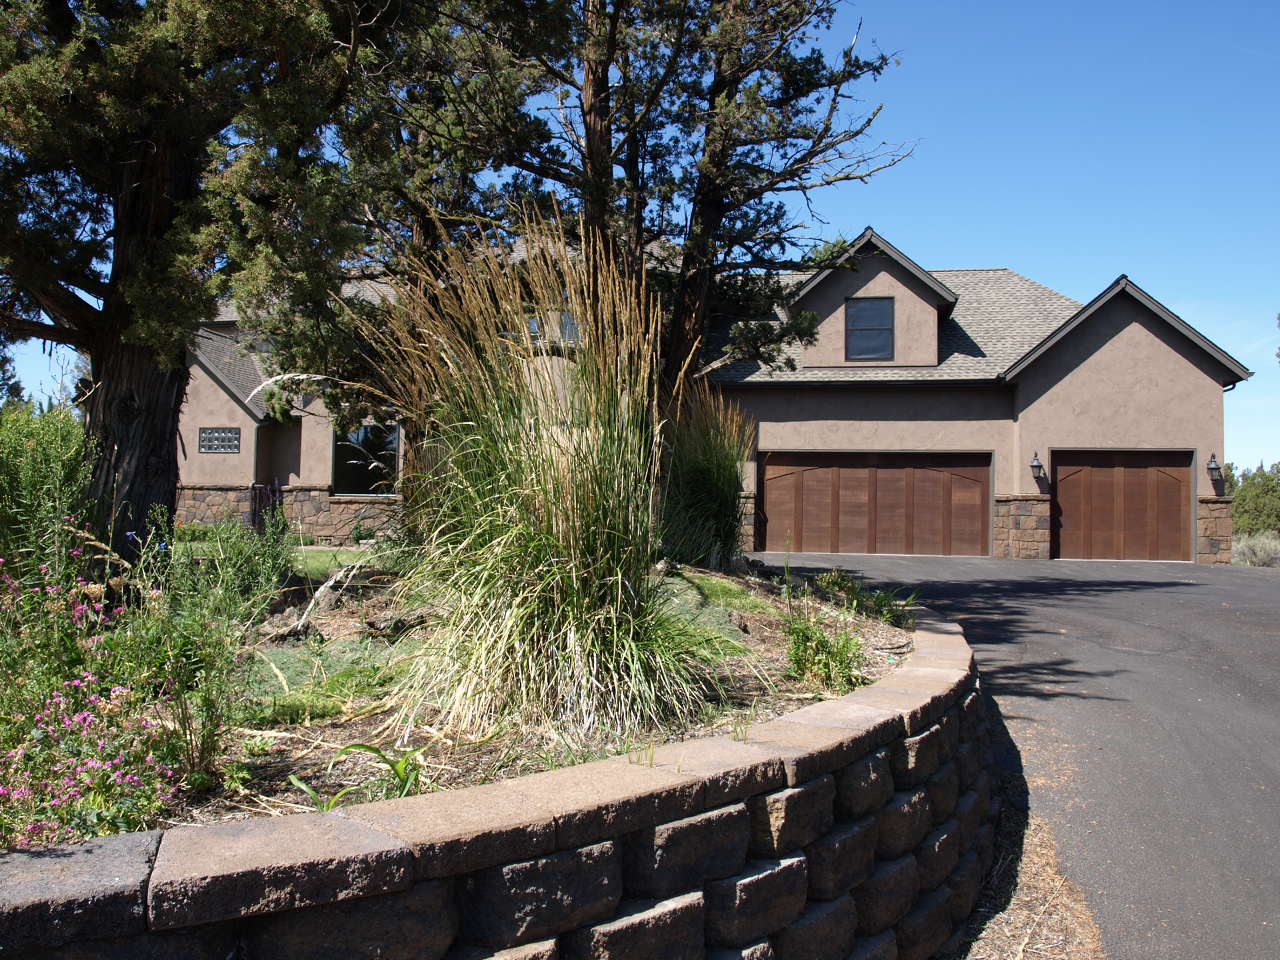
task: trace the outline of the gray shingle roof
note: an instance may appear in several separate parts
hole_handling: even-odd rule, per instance
[[[710,374],[719,383],[833,383],[974,380],[993,380],[1081,309],[1079,303],[1006,268],[930,271],[934,277],[956,292],[958,300],[949,318],[941,322],[939,334],[939,364],[935,367],[902,367],[888,366],[803,368],[803,348],[791,347],[787,353],[798,363],[795,371],[779,370],[771,373],[755,362],[738,361],[727,364]],[[716,356],[722,351],[727,332],[722,331],[710,348]]]
[[[261,393],[250,396],[267,378],[256,355],[249,350],[249,342],[237,328],[222,322],[202,327],[197,331],[192,342],[191,351],[221,385],[237,399],[258,419],[264,419],[268,413]],[[219,321],[224,318],[220,312]]]

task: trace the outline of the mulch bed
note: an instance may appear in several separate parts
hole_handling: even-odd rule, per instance
[[[650,731],[641,744],[604,733],[570,740],[550,737],[543,731],[513,731],[481,741],[470,741],[431,729],[428,715],[415,740],[400,747],[424,747],[422,777],[431,780],[427,789],[449,789],[513,777],[621,753],[642,746],[697,737],[726,735],[736,727],[767,721],[808,703],[839,695],[788,675],[787,639],[783,633],[786,605],[780,584],[750,575],[732,575],[699,570],[698,575],[722,577],[746,588],[771,605],[771,612],[732,612],[730,616],[748,653],[725,661],[721,677],[728,700],[706,722],[689,728]],[[262,730],[240,730],[232,756],[249,774],[238,789],[189,798],[187,806],[166,824],[205,823],[293,813],[314,809],[311,799],[288,780],[292,773],[325,797],[355,785],[344,804],[379,798],[378,791],[361,787],[384,772],[366,753],[352,753],[333,763],[334,754],[349,743],[374,742],[389,748],[392,742],[386,727],[395,712],[389,703],[354,703],[342,716]],[[395,616],[388,588],[364,588],[342,598],[334,609],[313,615],[313,625],[326,642],[369,631],[369,623]],[[864,673],[872,680],[894,669],[911,650],[911,632],[863,617],[841,625],[863,638],[865,655]],[[246,754],[245,744],[257,741],[256,755]]]

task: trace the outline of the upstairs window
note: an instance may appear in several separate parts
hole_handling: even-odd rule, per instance
[[[890,360],[894,359],[894,298],[851,298],[846,301],[845,338],[845,357],[847,361]]]
[[[399,450],[399,429],[397,425],[362,424],[349,434],[335,434],[333,485],[333,495],[357,495],[362,496],[394,494],[398,474]]]

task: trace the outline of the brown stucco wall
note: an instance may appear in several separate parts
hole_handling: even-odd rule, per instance
[[[877,253],[856,257],[856,270],[838,269],[790,309],[814,311],[820,319],[816,343],[805,351],[803,362],[804,367],[899,366],[936,366],[938,362],[938,301],[936,295],[889,258]],[[846,361],[844,304],[847,297],[894,297],[895,330],[894,335],[895,357],[888,361]]]
[[[1212,452],[1224,456],[1222,382],[1227,372],[1126,294],[1109,302],[1020,376],[1014,403],[1016,422],[1014,456],[1017,464],[1029,463],[1035,451],[1049,468],[1053,449],[1193,450],[1192,496],[1213,494],[1203,467]],[[1000,492],[1041,493],[1029,470],[1014,470],[1015,487]]]
[[[186,400],[180,416],[177,446],[180,479],[183,484],[201,485],[234,484],[248,486],[255,476],[256,422],[245,409],[215,382],[200,364],[192,364]],[[239,454],[199,454],[198,437],[200,427],[239,427],[241,431],[241,450]]]
[[[751,388],[726,391],[758,425],[757,444],[758,451],[905,452],[991,452],[993,456],[993,485],[997,494],[1013,486],[1012,439],[1012,393],[1008,388],[996,386],[956,387],[903,386],[843,386],[836,388]],[[744,475],[747,494],[755,495],[755,462],[749,462]]]

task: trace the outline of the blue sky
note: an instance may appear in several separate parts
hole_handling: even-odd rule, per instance
[[[1182,2],[985,3],[866,0],[842,9],[832,47],[862,22],[862,42],[899,55],[902,64],[863,91],[868,106],[884,102],[876,138],[915,145],[911,158],[867,182],[834,188],[819,197],[823,236],[854,235],[869,223],[926,268],[1009,267],[1083,302],[1124,273],[1256,372],[1226,398],[1226,459],[1241,464],[1280,460],[1280,365],[1274,355],[1280,338],[1280,61],[1280,5],[1233,1],[1207,6]],[[35,343],[18,349],[23,383],[39,394],[50,389],[49,363]]]

